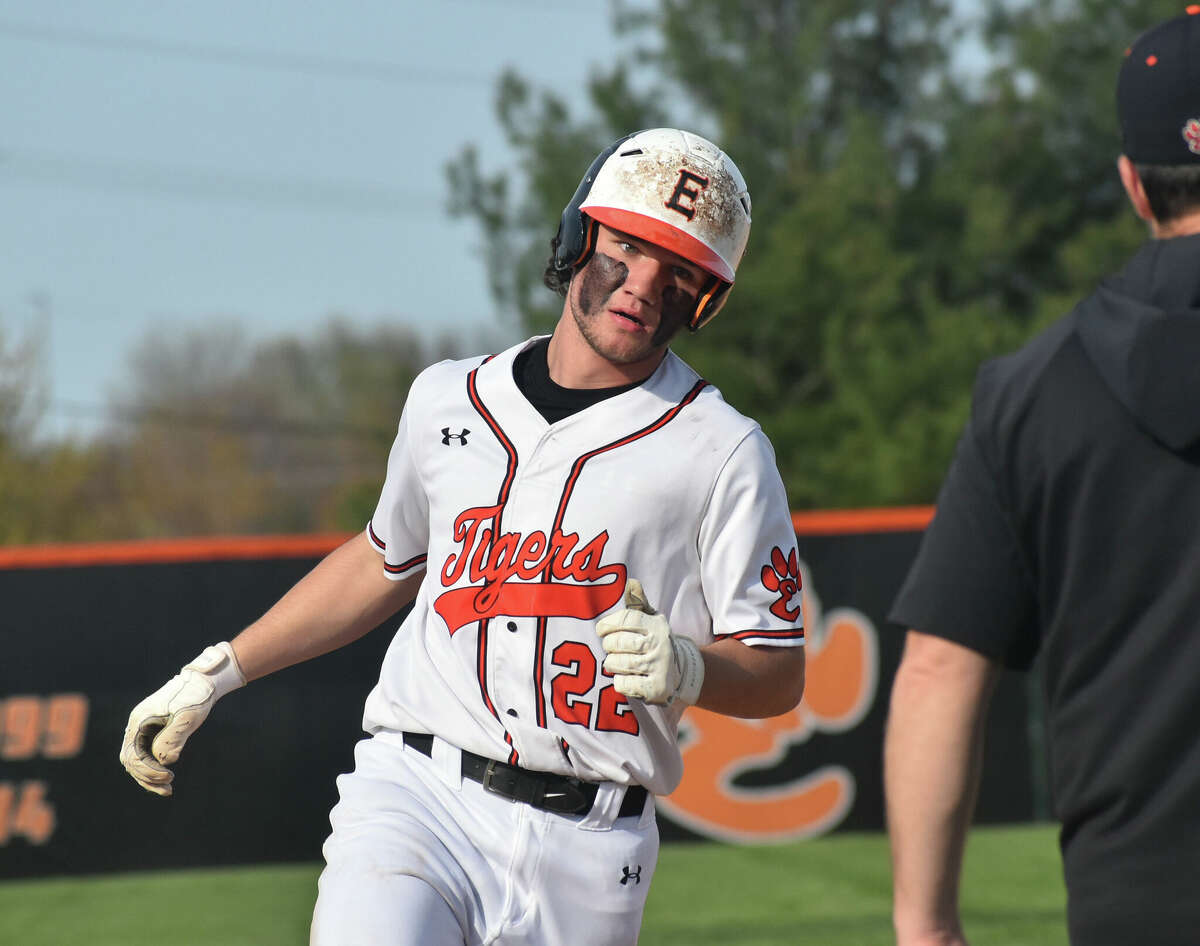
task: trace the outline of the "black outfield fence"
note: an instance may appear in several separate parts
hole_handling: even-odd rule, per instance
[[[348,648],[250,684],[226,698],[191,740],[176,769],[176,794],[167,800],[144,792],[127,776],[116,758],[129,709],[210,643],[229,638],[260,614],[345,536],[216,539],[0,549],[0,641],[0,877],[318,859],[336,794],[334,778],[351,767],[364,702],[400,614]],[[881,742],[890,682],[899,658],[903,634],[883,621],[932,511],[916,508],[796,515],[810,643],[807,698],[797,711],[768,721],[731,720],[692,710],[685,718],[686,778],[678,791],[658,801],[663,839],[708,837],[750,844],[882,826]],[[1025,681],[1005,675],[993,703],[978,821],[1029,821],[1036,813]]]

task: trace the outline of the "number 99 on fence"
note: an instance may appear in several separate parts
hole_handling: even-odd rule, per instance
[[[17,695],[0,699],[0,762],[21,762],[39,758],[54,760],[67,759],[79,754],[85,744],[89,705],[87,697],[80,693],[61,693],[47,696]],[[56,825],[55,809],[48,799],[48,784],[39,778],[13,781],[0,779],[0,846],[6,846],[13,838],[21,838],[34,845],[45,844],[53,835]]]

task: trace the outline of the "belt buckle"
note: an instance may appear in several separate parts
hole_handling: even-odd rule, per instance
[[[489,760],[484,770],[483,777],[481,781],[484,789],[489,792],[506,796],[508,795],[493,784],[497,769],[496,770],[497,762],[494,760]]]
[[[532,786],[527,784],[525,791],[521,791],[521,780],[519,771],[503,763],[493,760],[489,760],[485,768],[481,782],[486,791],[512,800],[529,803],[533,800]]]
[[[484,770],[481,782],[485,790],[491,793],[541,809],[563,814],[573,814],[584,812],[590,808],[591,802],[583,791],[568,778],[556,784],[556,790],[548,791],[544,779],[520,769],[495,760],[489,760]]]

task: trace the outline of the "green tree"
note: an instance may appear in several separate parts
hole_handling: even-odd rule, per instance
[[[132,352],[126,387],[117,397],[117,413],[124,421],[100,448],[104,458],[95,482],[110,494],[103,531],[128,537],[363,529],[382,485],[388,454],[409,384],[428,363],[455,354],[459,344],[450,338],[425,340],[406,328],[385,325],[363,331],[335,318],[311,338],[283,337],[251,345],[237,326],[217,325],[152,333]]]
[[[88,536],[79,532],[81,507],[80,485],[86,481],[91,464],[88,452],[68,443],[53,443],[37,437],[46,402],[43,368],[44,336],[35,330],[19,340],[8,335],[0,323],[0,544],[30,543],[71,535]]]
[[[515,175],[484,171],[479,153],[469,146],[448,168],[453,211],[474,217],[483,231],[494,296],[524,327],[541,331],[552,325],[562,303],[539,284],[559,215],[591,158],[618,134],[658,124],[678,124],[714,138],[734,156],[750,184],[754,221],[750,245],[725,312],[679,348],[740,409],[759,419],[774,443],[795,508],[932,501],[969,405],[970,384],[982,359],[1009,350],[1064,309],[1134,248],[1144,233],[1126,210],[1113,165],[1119,147],[1112,94],[1121,52],[1138,31],[1179,10],[1162,0],[1028,4],[980,0],[978,33],[943,0],[662,0],[651,11],[616,10],[614,23],[633,45],[627,56],[587,80],[589,115],[575,119],[558,93],[536,90],[512,72],[499,81],[496,113],[519,162]],[[976,43],[988,65],[982,72],[965,69],[953,54],[966,43]]]
[[[0,544],[11,544],[227,534],[362,530],[373,511],[386,471],[387,458],[409,386],[419,371],[436,360],[464,355],[462,342],[451,335],[431,339],[399,325],[356,328],[347,319],[333,318],[309,337],[274,337],[255,343],[236,325],[214,323],[188,328],[170,327],[148,333],[131,352],[122,388],[113,399],[111,422],[88,442],[56,442],[36,436],[43,398],[38,338],[10,342],[0,331]]]
[[[32,384],[29,345],[10,342],[0,323],[0,543],[18,540],[21,534],[19,510],[26,500],[25,486],[28,481],[29,463],[24,455],[28,448],[28,406],[33,388]]]

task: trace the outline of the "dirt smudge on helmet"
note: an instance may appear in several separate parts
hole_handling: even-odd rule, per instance
[[[616,169],[620,187],[630,194],[645,194],[640,200],[658,202],[669,208],[680,182],[682,171],[689,174],[686,208],[692,215],[679,214],[679,225],[686,233],[726,233],[737,229],[739,213],[748,216],[748,198],[743,202],[738,182],[721,166],[699,160],[700,155],[690,155],[691,160],[680,160],[676,154],[646,154]]]

